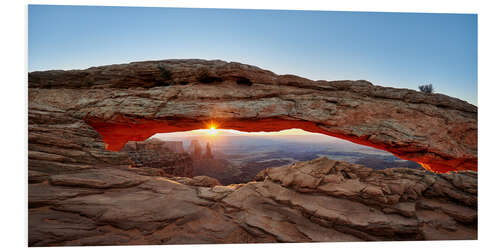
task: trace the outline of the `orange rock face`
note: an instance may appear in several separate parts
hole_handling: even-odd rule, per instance
[[[249,65],[219,61],[189,60],[165,60],[96,67],[84,70],[33,72],[29,74],[29,99],[31,145],[41,142],[40,147],[45,147],[44,139],[58,143],[56,138],[62,133],[66,134],[62,146],[78,144],[78,152],[85,152],[94,156],[87,161],[102,159],[103,164],[115,159],[112,152],[120,150],[127,141],[142,141],[157,133],[161,133],[205,129],[210,122],[216,122],[219,128],[252,132],[257,131],[276,131],[293,128],[299,128],[307,131],[326,134],[391,152],[401,158],[419,162],[427,169],[438,172],[446,172],[452,170],[477,170],[477,107],[461,100],[440,94],[426,94],[412,90],[375,86],[366,81],[314,81],[291,75],[280,75]],[[34,162],[47,161],[47,156],[33,152]]]
[[[295,121],[275,119],[261,119],[263,120],[235,121],[211,121],[210,124],[217,124],[219,129],[232,129],[244,132],[272,132],[295,128],[314,133],[319,133],[344,139],[359,144],[372,147],[390,152],[403,159],[416,161],[428,170],[441,173],[456,170],[457,165],[464,169],[477,171],[477,163],[473,162],[465,162],[461,159],[443,160],[430,157],[414,158],[405,157],[405,153],[389,147],[383,144],[375,144],[362,138],[351,137],[341,134],[336,134],[318,127],[315,123],[304,121]],[[203,122],[192,120],[184,120],[162,121],[139,120],[129,121],[121,117],[121,124],[108,123],[95,121],[87,121],[93,128],[100,133],[105,144],[107,150],[118,151],[129,141],[143,141],[157,133],[181,132],[199,129],[208,129],[207,125]]]

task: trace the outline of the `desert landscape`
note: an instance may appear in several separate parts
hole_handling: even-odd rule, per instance
[[[187,153],[193,161],[193,175],[203,175],[215,178],[225,185],[251,182],[259,172],[267,168],[288,165],[298,161],[308,161],[324,156],[331,159],[360,164],[375,169],[380,169],[402,167],[406,168],[423,169],[420,164],[412,161],[401,160],[390,153],[321,134],[306,132],[302,130],[285,130],[280,132],[260,133],[243,133],[236,131],[218,129],[213,133],[209,130],[199,130],[195,132],[184,132],[160,134],[156,134],[144,142],[128,142],[144,144],[146,148],[153,144],[161,144],[158,148],[164,148],[177,153]],[[151,157],[157,159],[160,157]]]
[[[252,65],[220,60],[170,59],[92,67],[84,70],[54,70],[29,72],[28,81],[28,246],[50,246],[304,242],[432,240],[476,240],[477,234],[477,107],[465,101],[442,94],[421,92],[409,89],[377,86],[366,80],[327,81],[309,79],[294,75],[279,75]],[[284,133],[289,130],[300,131],[305,137],[294,135],[271,136],[261,133]]]

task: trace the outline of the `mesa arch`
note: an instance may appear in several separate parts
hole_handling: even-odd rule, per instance
[[[36,127],[53,128],[53,124],[64,117],[72,120],[71,128],[89,126],[100,134],[97,139],[105,143],[109,151],[117,151],[129,140],[144,140],[156,133],[183,131],[206,128],[205,123],[213,121],[221,128],[245,131],[277,131],[290,128],[298,128],[308,131],[326,134],[388,151],[401,158],[416,161],[431,171],[444,172],[452,170],[477,170],[477,107],[461,100],[440,94],[425,94],[413,90],[382,87],[363,80],[353,81],[314,81],[291,75],[280,75],[252,66],[233,62],[196,60],[163,60],[97,67],[81,70],[33,72],[29,74],[30,103],[29,112],[47,112],[59,118],[46,121],[37,116]],[[82,143],[81,151],[104,155],[105,148],[86,148],[88,144]],[[90,139],[75,132],[68,140],[83,141]]]

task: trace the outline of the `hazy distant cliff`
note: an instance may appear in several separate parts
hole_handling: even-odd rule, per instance
[[[177,176],[185,176],[189,177],[193,176],[193,162],[189,155],[185,153],[179,153],[179,151],[184,151],[182,147],[182,142],[167,142],[156,139],[152,139],[142,142],[129,141],[122,150],[128,154],[133,163],[132,166],[139,168],[157,168],[162,170],[167,174]]]
[[[201,159],[202,157],[202,148],[198,140],[192,140],[189,147],[188,146],[188,151],[192,158],[196,160]]]

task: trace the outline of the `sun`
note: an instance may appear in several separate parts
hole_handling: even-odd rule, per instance
[[[209,129],[207,129],[207,132],[209,136],[214,136],[218,134],[218,131],[215,125],[216,124],[211,123],[213,124],[210,124]]]

